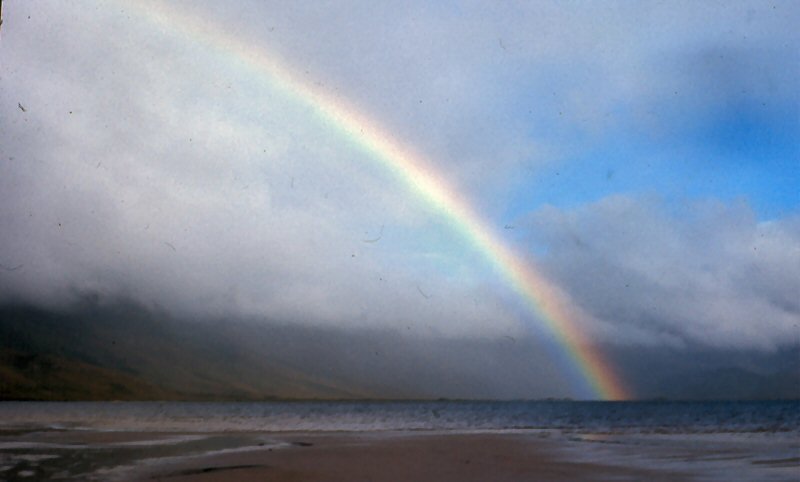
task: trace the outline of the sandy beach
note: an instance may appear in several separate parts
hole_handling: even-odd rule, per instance
[[[67,478],[99,480],[231,481],[461,481],[594,480],[678,480],[686,478],[686,474],[618,465],[571,460],[561,446],[565,441],[559,437],[553,439],[546,434],[380,432],[376,433],[279,433],[171,434],[115,432],[41,433],[22,438],[21,448],[46,450],[59,457],[52,460],[42,458],[38,464],[18,468],[10,480],[49,478]],[[84,447],[80,450],[70,450],[70,447]]]
[[[796,442],[766,436],[763,447],[753,435],[664,436],[644,435],[644,439],[546,431],[443,432],[427,431],[323,432],[135,432],[55,429],[0,434],[0,479],[9,481],[40,480],[162,481],[426,481],[718,480],[796,480],[800,469],[800,455]]]
[[[680,474],[669,474],[589,463],[578,463],[560,458],[549,441],[527,435],[493,434],[339,434],[333,435],[298,434],[278,437],[286,446],[270,447],[167,461],[128,472],[129,480],[210,481],[238,480],[243,481],[469,481],[582,480],[635,480],[648,479],[675,480]]]

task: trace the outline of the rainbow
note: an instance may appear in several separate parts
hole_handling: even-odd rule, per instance
[[[524,301],[528,309],[539,317],[561,346],[564,355],[570,359],[571,369],[577,369],[596,397],[609,400],[628,399],[632,396],[603,355],[587,338],[575,322],[582,314],[559,288],[545,278],[532,262],[518,255],[494,233],[467,201],[451,188],[424,157],[396,140],[373,120],[351,107],[342,99],[334,97],[298,76],[261,46],[237,38],[231,33],[201,17],[188,14],[160,1],[124,2],[125,10],[134,10],[144,18],[172,33],[180,33],[190,40],[240,62],[274,88],[312,108],[314,112],[344,136],[357,144],[407,186],[409,190],[452,220],[460,235],[480,251]]]

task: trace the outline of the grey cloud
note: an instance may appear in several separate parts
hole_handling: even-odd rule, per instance
[[[444,231],[427,207],[412,199],[403,187],[326,129],[309,121],[306,108],[263,87],[256,89],[236,66],[220,65],[200,55],[203,46],[188,46],[113,11],[25,4],[12,8],[5,25],[0,127],[0,188],[0,264],[23,268],[0,273],[0,291],[5,299],[20,298],[42,303],[64,304],[85,291],[125,297],[190,316],[265,315],[280,319],[351,326],[404,324],[424,332],[450,336],[519,329],[515,316],[497,308],[494,295],[476,286],[456,287],[435,273],[441,260],[427,258],[407,241],[419,229]],[[380,243],[364,243],[381,231]],[[16,106],[19,101],[28,107],[25,113]],[[88,28],[74,30],[75,21]]]
[[[730,207],[714,201],[687,203],[682,206],[668,205],[656,198],[637,198],[614,196],[584,207],[569,211],[550,207],[541,209],[530,217],[531,236],[540,249],[547,249],[542,261],[547,271],[573,295],[574,300],[612,329],[605,335],[622,343],[666,344],[677,347],[693,344],[722,348],[750,348],[770,350],[797,343],[800,308],[797,299],[800,283],[800,220],[795,217],[760,223],[743,201]]]
[[[63,299],[70,290],[119,293],[186,312],[266,313],[283,318],[393,324],[408,320],[437,332],[518,330],[517,317],[499,307],[503,295],[479,282],[480,269],[459,264],[458,243],[421,248],[411,238],[420,233],[451,241],[437,218],[355,149],[341,149],[340,138],[307,122],[308,112],[262,85],[257,77],[201,43],[188,44],[126,10],[123,2],[19,2],[7,7],[3,35],[3,75],[0,86],[0,197],[0,264],[25,268],[0,274],[3,293],[43,300]],[[683,75],[672,67],[708,46],[726,45],[738,52],[795,41],[795,29],[785,27],[797,13],[790,5],[777,14],[743,4],[727,9],[713,4],[633,8],[626,4],[570,9],[547,3],[522,5],[504,12],[484,4],[458,7],[422,3],[401,8],[385,4],[277,4],[207,2],[208,16],[222,28],[241,28],[243,38],[259,40],[314,82],[373,113],[401,140],[417,147],[454,183],[480,200],[522,166],[535,167],[575,147],[561,142],[574,126],[587,131],[609,128],[606,115],[621,100],[646,107],[668,97],[648,98],[652,85],[669,86]],[[670,222],[638,213],[658,234],[639,241],[666,250],[660,265],[639,243],[630,248],[640,255],[626,261],[613,254],[570,253],[592,270],[603,272],[618,267],[654,290],[635,303],[613,303],[580,282],[580,265],[571,267],[555,247],[545,264],[609,330],[623,320],[648,341],[656,334],[671,343],[720,322],[726,304],[697,322],[695,304],[680,309],[646,298],[663,292],[690,299],[705,290],[726,301],[731,295],[739,317],[777,313],[768,335],[754,334],[752,343],[768,346],[796,307],[778,287],[795,285],[779,249],[765,247],[775,262],[753,261],[720,286],[713,277],[724,274],[725,257],[695,279],[698,290],[682,293],[682,281],[703,263],[697,259],[684,268],[671,262],[687,252],[714,258],[716,249],[692,246]],[[741,277],[757,280],[761,294],[740,298]],[[466,285],[457,285],[437,272],[449,263]],[[386,225],[383,239],[373,246],[362,242]],[[737,234],[724,229],[720,234],[693,233],[697,240]],[[735,343],[741,337],[722,328],[722,343]],[[616,249],[623,236],[594,247]],[[775,74],[779,92],[790,92],[783,77]],[[747,33],[748,40],[729,37],[726,30]],[[619,286],[622,273],[607,273]],[[577,237],[585,247],[597,242]]]

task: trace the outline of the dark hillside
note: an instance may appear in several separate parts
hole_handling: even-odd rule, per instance
[[[57,312],[23,306],[8,306],[0,309],[0,399],[92,400],[97,399],[222,399],[251,400],[273,398],[347,397],[355,394],[315,380],[310,376],[274,360],[268,352],[260,351],[258,342],[269,335],[267,328],[240,324],[237,329],[216,330],[214,324],[178,322],[165,315],[154,315],[136,306],[123,304],[110,307],[87,306],[67,312]]]

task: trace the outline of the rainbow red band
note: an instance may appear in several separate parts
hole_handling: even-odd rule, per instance
[[[558,287],[544,278],[532,264],[518,255],[497,236],[469,205],[450,188],[425,159],[399,143],[379,128],[375,122],[295,75],[261,47],[238,39],[202,18],[189,15],[159,1],[125,2],[127,10],[135,9],[144,17],[173,33],[179,32],[192,40],[238,61],[292,98],[312,108],[342,134],[353,140],[405,184],[410,190],[450,218],[463,237],[471,242],[503,276],[554,336],[595,395],[601,399],[618,400],[631,398],[631,394],[602,354],[581,331],[575,320],[582,316],[579,310]]]

